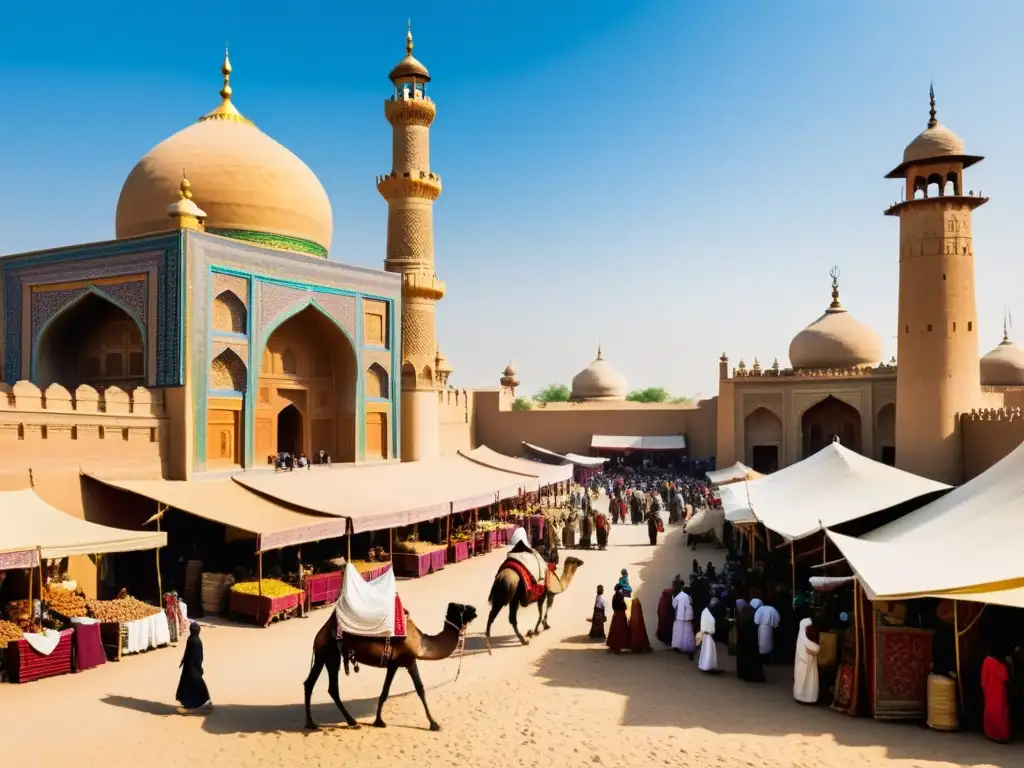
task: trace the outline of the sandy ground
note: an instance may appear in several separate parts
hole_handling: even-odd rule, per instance
[[[645,529],[615,526],[610,551],[583,553],[585,564],[569,591],[558,598],[551,612],[552,629],[525,648],[515,643],[504,615],[495,622],[495,654],[483,652],[484,617],[472,625],[459,681],[454,681],[458,660],[422,664],[432,711],[445,730],[431,733],[407,675],[400,672],[385,710],[386,731],[369,727],[384,673],[370,668],[342,680],[342,697],[364,727],[356,731],[335,724],[341,719],[321,680],[315,695],[314,718],[328,726],[316,733],[303,732],[302,683],[309,666],[311,641],[327,612],[261,629],[236,626],[205,626],[206,677],[217,707],[208,717],[176,715],[173,699],[182,647],[152,652],[78,675],[0,688],[0,725],[4,765],[27,766],[62,761],[73,753],[75,766],[218,766],[334,766],[380,759],[396,766],[680,766],[799,767],[898,766],[1024,766],[1024,745],[998,746],[972,734],[939,734],[923,727],[882,724],[795,704],[790,696],[791,669],[770,666],[768,686],[747,686],[730,674],[708,678],[685,658],[664,650],[638,657],[611,655],[585,639],[595,586],[613,584],[621,567],[628,567],[653,634],[658,593],[676,572],[688,572],[692,555],[673,530],[655,550],[647,545]],[[503,554],[491,553],[424,579],[399,582],[402,597],[416,622],[428,632],[440,631],[447,601],[471,603],[485,616],[487,592]],[[521,629],[536,619],[533,608],[522,612]],[[729,673],[733,662],[721,648],[720,658]],[[704,548],[698,554],[703,562],[715,554]]]

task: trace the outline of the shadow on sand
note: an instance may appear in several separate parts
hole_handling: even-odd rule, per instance
[[[832,711],[826,706],[808,707],[797,704],[791,696],[792,667],[780,665],[765,668],[769,681],[766,685],[745,684],[734,676],[734,660],[728,656],[724,645],[719,644],[719,663],[724,673],[715,677],[698,672],[696,664],[651,638],[657,652],[640,656],[606,654],[603,646],[583,637],[572,637],[565,644],[592,646],[575,648],[558,647],[547,651],[538,663],[537,672],[549,686],[582,690],[604,690],[627,698],[620,725],[698,728],[715,733],[769,736],[803,735],[808,737],[830,735],[840,744],[851,747],[882,747],[892,759],[948,761],[962,766],[983,764],[1009,768],[1024,765],[1024,748],[1020,745],[996,745],[973,733],[937,733],[922,725],[878,723],[868,718],[852,718]],[[687,576],[693,553],[683,545],[680,529],[670,530],[647,564],[636,563],[642,583],[636,594],[644,605],[648,632],[654,634],[658,598],[677,573]],[[721,559],[720,553],[702,546],[700,560]]]
[[[256,734],[290,732],[306,732],[303,727],[305,716],[302,702],[277,705],[242,705],[238,704],[216,705],[209,714],[182,715],[177,712],[177,707],[166,703],[117,695],[108,695],[100,699],[104,704],[155,716],[195,717],[203,719],[203,730],[212,735]],[[333,703],[319,703],[312,706],[313,718],[323,730],[342,730],[348,728],[341,720],[341,714]],[[369,699],[345,700],[346,707],[364,728],[369,728],[375,715],[377,698]],[[386,704],[384,716],[389,728],[403,728],[415,730],[430,730],[421,709],[422,723],[412,724],[388,721]],[[389,695],[388,705],[400,697],[415,696],[414,692]]]

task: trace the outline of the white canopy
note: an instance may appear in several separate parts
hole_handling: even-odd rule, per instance
[[[602,435],[592,435],[591,448],[615,450],[683,450],[686,446],[685,437],[680,435],[641,436]]]
[[[740,462],[736,463],[728,467],[718,470],[713,470],[706,473],[710,482],[715,485],[723,485],[737,482],[743,480],[752,480],[765,476]]]
[[[737,482],[722,486],[718,489],[726,520],[735,524],[756,522],[756,518],[748,500],[748,490],[747,486],[760,481],[749,481]]]
[[[573,453],[561,454],[523,441],[523,446],[529,450],[543,456],[547,456],[553,458],[579,466],[586,467],[602,467],[609,459],[598,457],[589,457]]]
[[[521,458],[507,456],[494,451],[486,446],[480,446],[468,451],[459,450],[458,454],[480,465],[523,476],[522,482],[524,489],[531,492],[550,485],[571,479],[573,475],[572,464],[553,465]]]
[[[984,473],[933,502],[858,539],[833,533],[829,534],[862,582],[869,595],[879,599],[936,596],[1024,607],[1024,564],[1020,552],[1020,542],[1024,540],[1024,448],[1023,444]]]
[[[166,546],[167,536],[164,532],[123,530],[75,518],[48,504],[31,489],[20,490],[0,492],[0,550],[26,550],[39,548],[44,559],[56,559],[70,556],[146,550]]]
[[[822,529],[845,523],[922,496],[949,488],[945,485],[872,460],[846,448],[836,441],[806,459],[756,481],[746,483],[752,510],[758,521],[788,540],[800,539]]]

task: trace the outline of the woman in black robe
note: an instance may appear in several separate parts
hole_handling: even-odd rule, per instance
[[[736,618],[738,631],[736,660],[737,676],[747,682],[764,682],[765,678],[759,648],[757,627],[754,621],[755,610],[748,604],[744,602],[737,612]]]
[[[209,692],[203,677],[203,646],[199,637],[200,629],[199,625],[194,622],[190,625],[190,633],[180,665],[181,674],[175,697],[181,705],[180,712],[186,712],[198,710],[211,704]]]

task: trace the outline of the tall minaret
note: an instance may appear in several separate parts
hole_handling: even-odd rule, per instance
[[[424,65],[412,56],[413,40],[410,27],[406,41],[406,55],[389,74],[395,90],[385,102],[385,115],[393,130],[393,157],[391,173],[377,179],[377,188],[388,204],[388,227],[385,269],[403,276],[401,409],[402,431],[401,453],[403,462],[439,456],[438,398],[435,367],[437,351],[435,305],[445,294],[445,285],[434,273],[432,206],[441,191],[441,178],[430,171],[429,130],[437,109],[425,91],[431,77]]]
[[[958,415],[978,406],[980,396],[979,353],[972,232],[972,211],[987,202],[987,198],[964,191],[963,171],[984,158],[966,154],[962,140],[937,120],[933,89],[930,93],[930,117],[926,129],[905,148],[903,162],[885,177],[905,180],[905,195],[884,213],[900,218],[900,237],[896,430],[896,467],[949,484],[957,484],[963,481],[962,449]]]

